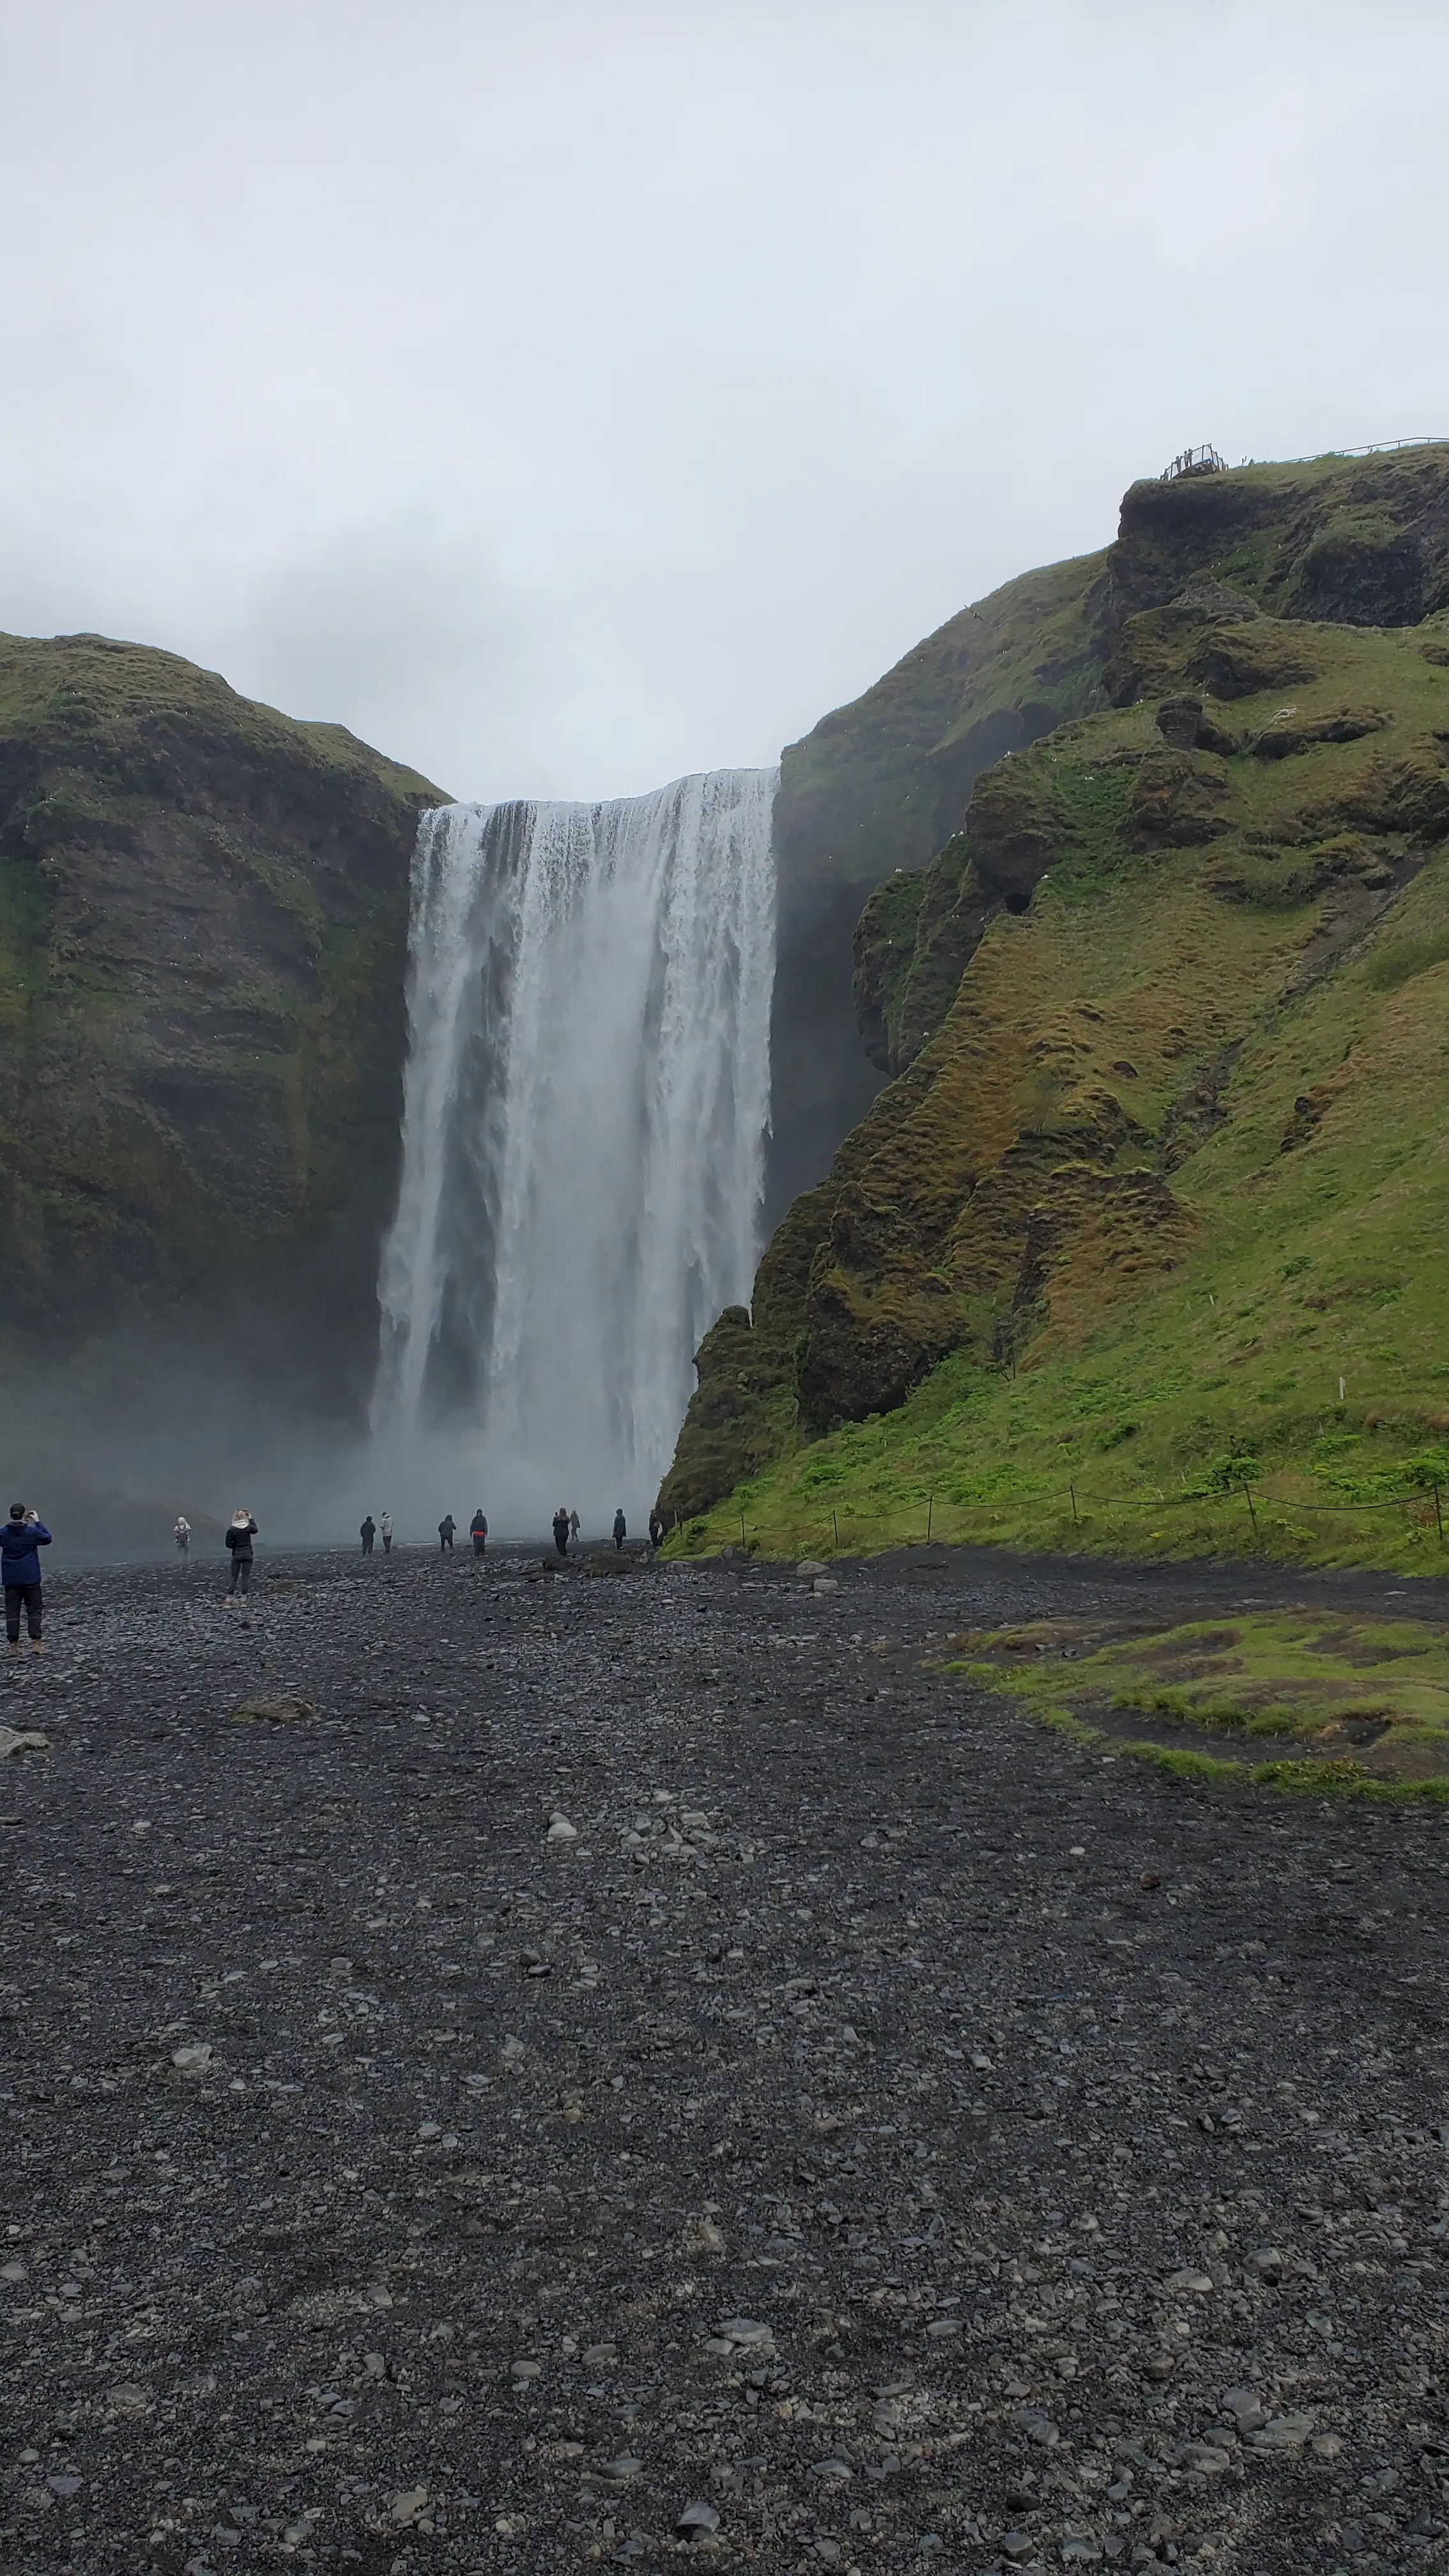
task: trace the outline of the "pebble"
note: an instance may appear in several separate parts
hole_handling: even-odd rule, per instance
[[[716,2509],[706,2501],[696,2501],[687,2505],[676,2518],[675,2530],[687,2537],[716,2533],[720,2527],[720,2516]]]
[[[44,1751],[49,1749],[49,1738],[42,1732],[36,1730],[16,1729],[7,1725],[0,1725],[0,1758],[29,1751]]]

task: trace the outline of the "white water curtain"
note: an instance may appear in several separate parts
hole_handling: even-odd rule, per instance
[[[416,857],[409,985],[410,1039],[400,1203],[379,1272],[382,1336],[373,1430],[406,1488],[447,1458],[473,1464],[503,1524],[534,1528],[563,1499],[600,1527],[620,1502],[637,1525],[666,1469],[692,1386],[692,1351],[722,1305],[747,1301],[759,1250],[775,935],[771,825],[776,772],[724,771],[693,776],[641,798],[594,805],[448,806],[424,818]]]

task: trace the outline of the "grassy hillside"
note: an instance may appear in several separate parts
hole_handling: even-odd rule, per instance
[[[1365,458],[1331,457],[1175,480],[1135,482],[1124,497],[1117,539],[1104,551],[1022,576],[948,621],[860,697],[784,752],[775,826],[780,880],[780,948],[773,1031],[775,1123],[770,1192],[771,1221],[826,1173],[835,1146],[868,1107],[882,1072],[897,1073],[940,1022],[979,926],[946,886],[928,892],[919,873],[958,835],[976,779],[1007,752],[1021,750],[1065,719],[1142,694],[1145,683],[1124,643],[1127,620],[1208,582],[1281,618],[1396,627],[1420,622],[1449,603],[1449,450],[1428,448]]]
[[[1072,722],[982,776],[964,826],[925,881],[912,970],[950,922],[965,965],[941,1021],[842,1148],[829,1181],[797,1203],[765,1256],[752,1315],[725,1318],[700,1353],[700,1392],[665,1494],[692,1549],[749,1539],[774,1552],[862,1549],[936,1536],[1165,1555],[1256,1547],[1306,1559],[1440,1565],[1433,1480],[1449,1473],[1449,1295],[1440,1248],[1449,1227],[1449,615],[1394,629],[1263,616],[1244,592],[1212,582],[1122,621],[1111,680],[1123,703]],[[717,1503],[731,1464],[744,1481]]]

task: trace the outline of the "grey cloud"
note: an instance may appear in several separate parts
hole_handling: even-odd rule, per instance
[[[200,11],[188,0],[48,0],[7,29],[7,401],[0,409],[0,622],[35,629],[106,627],[187,650],[277,704],[336,717],[464,793],[617,793],[711,762],[763,760],[966,600],[1026,565],[1103,542],[1124,481],[1202,436],[1239,456],[1449,429],[1433,315],[1449,184],[1438,132],[1449,32],[1440,0],[1220,0],[1210,19],[1129,0],[569,0],[270,0]]]

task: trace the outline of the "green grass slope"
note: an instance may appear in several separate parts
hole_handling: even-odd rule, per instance
[[[935,1536],[1169,1556],[1209,1550],[1433,1568],[1441,1563],[1434,1482],[1449,1473],[1449,1287],[1440,1249],[1449,1223],[1449,616],[1395,629],[1283,620],[1212,588],[1124,620],[1118,655],[1148,694],[1066,725],[981,778],[951,868],[974,914],[966,966],[943,1021],[845,1144],[829,1180],[794,1208],[766,1254],[754,1303],[701,1349],[699,1409],[712,1423],[704,1446],[687,1425],[665,1494],[690,1549],[749,1539],[774,1553],[869,1548]],[[726,1499],[713,1479],[733,1458],[745,1471]]]

